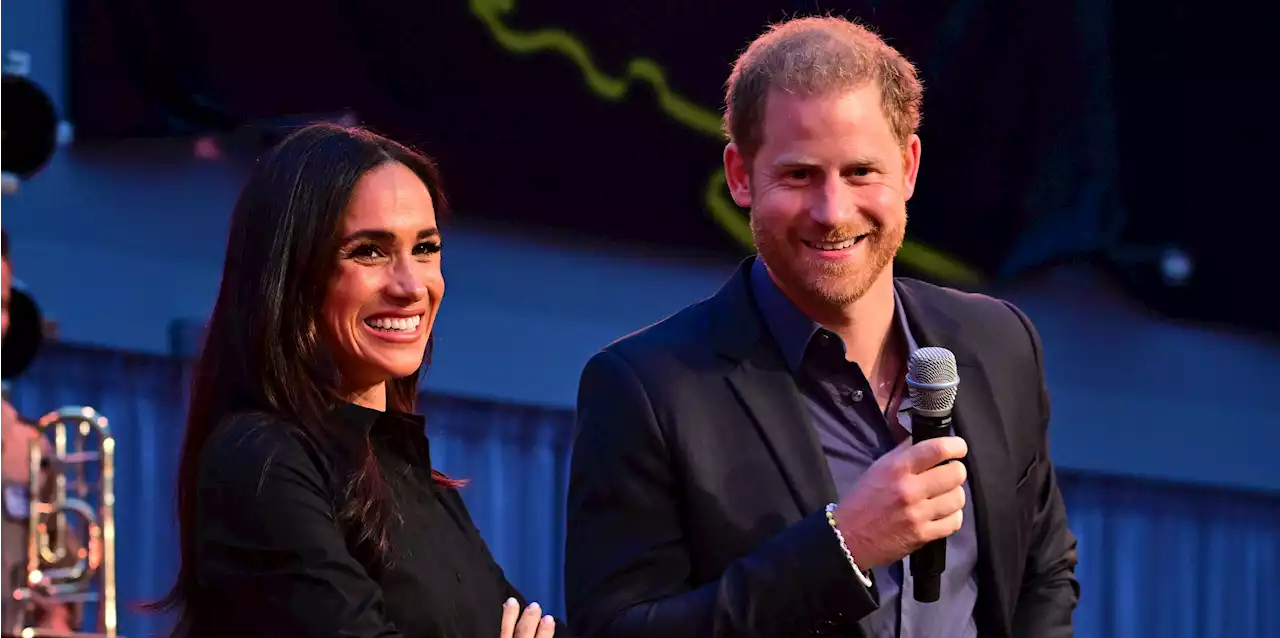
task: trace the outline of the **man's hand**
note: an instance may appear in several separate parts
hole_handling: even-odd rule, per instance
[[[967,445],[963,439],[951,436],[932,439],[913,445],[909,439],[874,463],[841,502],[833,515],[851,555],[862,570],[868,570],[898,561],[930,541],[948,536],[960,529],[965,496],[962,486],[968,474],[963,463],[938,464],[950,459],[959,459],[967,455]]]

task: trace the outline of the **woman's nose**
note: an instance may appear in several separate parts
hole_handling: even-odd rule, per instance
[[[427,289],[425,283],[415,272],[411,265],[402,261],[393,268],[388,288],[388,292],[394,297],[415,300],[425,297]]]

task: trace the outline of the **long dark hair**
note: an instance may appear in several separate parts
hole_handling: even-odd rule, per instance
[[[317,316],[336,268],[343,214],[360,177],[382,165],[396,161],[413,171],[428,187],[438,217],[448,213],[434,161],[403,145],[360,128],[314,123],[291,134],[258,159],[237,201],[231,222],[221,285],[200,357],[193,372],[186,431],[180,459],[177,493],[181,564],[176,584],[163,599],[146,607],[153,612],[183,607],[196,590],[194,535],[198,462],[205,443],[221,422],[237,412],[264,411],[284,418],[323,446],[358,460],[346,486],[347,501],[339,516],[355,533],[357,543],[374,561],[386,559],[392,505],[368,439],[352,440],[328,421],[326,414],[343,402],[341,375],[318,335]],[[387,409],[410,413],[415,407],[419,372],[387,382]],[[461,484],[433,470],[435,482],[452,486]],[[185,609],[178,629],[191,621]]]

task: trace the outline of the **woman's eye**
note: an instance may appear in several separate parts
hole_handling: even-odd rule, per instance
[[[414,253],[420,255],[429,255],[441,252],[441,245],[436,242],[429,242],[422,242],[416,245],[415,244]]]
[[[358,259],[369,259],[381,256],[381,252],[374,244],[364,244],[351,249],[348,253],[348,257]]]

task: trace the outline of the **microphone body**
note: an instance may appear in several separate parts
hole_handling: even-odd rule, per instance
[[[927,347],[913,351],[908,363],[907,383],[913,406],[910,411],[911,429],[913,444],[951,434],[952,412],[959,382],[958,373],[953,353],[943,348]],[[920,602],[936,602],[940,597],[941,579],[946,563],[946,538],[941,538],[930,542],[910,555],[910,571],[913,579],[914,599]]]

